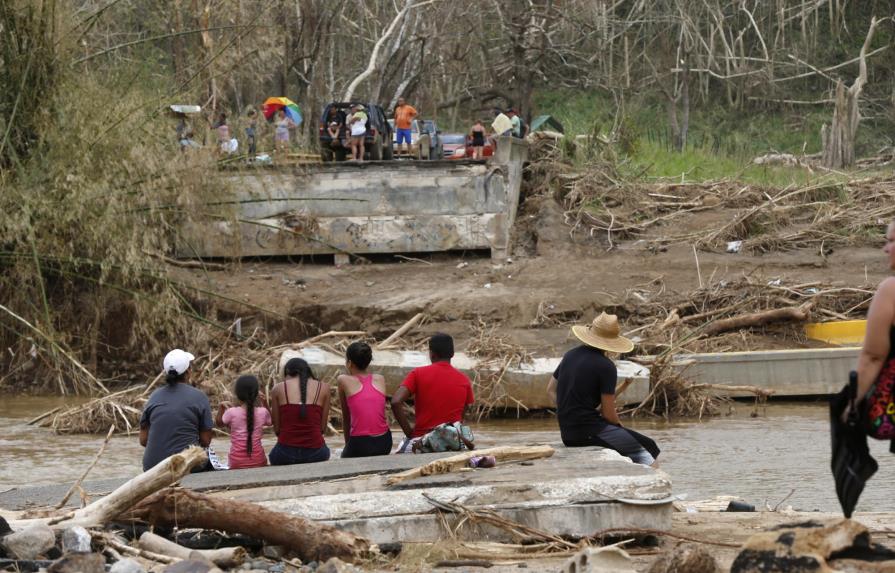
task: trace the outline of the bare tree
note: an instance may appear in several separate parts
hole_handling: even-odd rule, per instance
[[[821,132],[823,148],[823,164],[830,168],[840,168],[853,166],[855,161],[855,140],[860,119],[859,98],[867,80],[867,52],[879,22],[875,15],[871,21],[867,35],[860,51],[859,60],[859,75],[847,90],[841,80],[837,81],[833,118],[830,126],[824,125]]]

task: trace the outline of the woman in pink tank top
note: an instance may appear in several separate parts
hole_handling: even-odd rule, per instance
[[[367,370],[372,360],[372,349],[368,344],[361,342],[353,342],[346,351],[346,366],[349,374],[339,376],[338,386],[343,415],[343,428],[346,444],[341,454],[342,458],[388,455],[392,447],[392,436],[386,418],[386,393],[385,380],[381,375],[368,373]]]

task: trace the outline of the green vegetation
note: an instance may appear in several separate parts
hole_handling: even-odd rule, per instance
[[[636,140],[626,158],[628,172],[648,178],[674,178],[689,181],[734,178],[747,182],[778,187],[805,184],[826,175],[797,167],[753,165],[754,157],[770,152],[799,154],[820,152],[820,130],[824,122],[829,122],[832,112],[830,106],[803,106],[797,109],[760,110],[742,111],[720,106],[691,110],[688,143],[682,153],[672,149],[668,115],[664,106],[652,100],[625,103],[624,108],[624,129]],[[585,135],[596,131],[605,137],[615,124],[616,104],[610,96],[600,92],[568,91],[540,91],[535,96],[537,113],[548,113],[556,116],[563,124],[568,135]],[[857,143],[860,155],[871,155],[884,146],[891,145],[895,127],[887,116],[867,120],[861,124]]]

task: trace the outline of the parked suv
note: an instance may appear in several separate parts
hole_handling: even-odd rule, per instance
[[[366,126],[365,147],[365,159],[376,160],[389,160],[393,158],[393,131],[381,106],[373,103],[355,102],[331,102],[324,107],[319,126],[319,141],[322,161],[329,162],[334,160],[343,161],[350,155],[350,148],[348,144],[349,132],[347,126],[347,118],[350,114],[350,108],[357,103],[363,105],[368,118]],[[337,121],[340,125],[339,137],[335,141],[329,136],[328,127],[331,121]]]

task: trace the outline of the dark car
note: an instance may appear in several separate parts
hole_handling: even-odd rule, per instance
[[[366,126],[365,145],[365,159],[376,160],[384,159],[389,160],[393,158],[393,130],[387,120],[383,108],[377,104],[360,102],[332,102],[324,107],[319,126],[319,141],[322,161],[329,162],[334,160],[343,161],[350,153],[348,142],[349,135],[347,121],[352,106],[358,104],[363,105],[368,118]],[[336,122],[339,127],[339,134],[337,138],[331,138],[328,128],[331,122]]]

